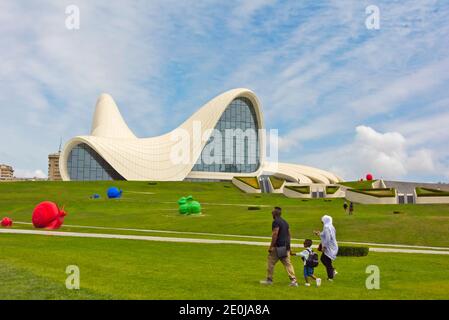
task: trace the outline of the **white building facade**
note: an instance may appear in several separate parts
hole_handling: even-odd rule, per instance
[[[337,175],[326,171],[302,165],[267,161],[265,154],[266,148],[266,138],[263,115],[259,100],[253,92],[247,89],[233,89],[222,94],[209,101],[176,129],[158,137],[144,138],[137,138],[124,121],[117,106],[110,95],[102,94],[97,102],[90,135],[78,136],[67,142],[61,154],[60,161],[61,178],[65,181],[120,180],[142,181],[231,180],[235,176],[249,176],[274,175],[292,182],[333,184],[343,181]]]

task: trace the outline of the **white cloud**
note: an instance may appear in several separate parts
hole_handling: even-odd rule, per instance
[[[318,140],[323,137],[331,135],[333,132],[341,130],[346,127],[345,119],[344,115],[336,111],[335,113],[329,114],[320,118],[311,120],[300,126],[279,137],[279,150],[282,152],[288,152],[295,148],[300,147],[303,143]]]
[[[356,129],[356,136],[352,154],[349,156],[354,158],[359,168],[365,168],[365,171],[374,173],[381,176],[394,178],[403,176],[408,172],[404,162],[407,158],[406,147],[406,140],[400,133],[394,132],[380,133],[369,127],[365,126],[358,126]]]
[[[356,100],[351,103],[352,108],[359,113],[369,115],[377,114],[386,112],[401,105],[401,103],[427,92],[436,87],[446,82],[449,78],[449,73],[440,71],[449,69],[449,59],[447,59],[425,67],[415,72],[406,75],[392,82],[387,83],[374,93]]]
[[[268,6],[273,6],[276,2],[276,0],[253,0],[249,1],[245,1],[239,2],[235,5],[233,12],[229,16],[229,27],[235,31],[241,31],[246,25],[250,23],[252,17],[260,10]]]
[[[398,132],[389,132],[381,133],[370,127],[361,125],[355,128],[355,134],[353,140],[348,144],[323,150],[316,153],[307,154],[298,158],[289,159],[291,161],[298,162],[327,169],[343,177],[348,180],[354,180],[362,178],[368,173],[372,173],[375,178],[392,179],[404,179],[408,177],[412,177],[412,179],[423,179],[427,176],[437,177],[448,176],[449,167],[442,162],[438,154],[427,148],[415,148],[404,135]]]

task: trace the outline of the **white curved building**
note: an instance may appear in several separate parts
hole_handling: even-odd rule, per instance
[[[218,96],[208,102],[177,128],[170,132],[157,137],[145,138],[137,138],[126,124],[111,96],[102,93],[97,102],[90,135],[76,137],[67,142],[60,157],[60,172],[63,180],[120,180],[155,181],[209,180],[230,180],[235,176],[249,176],[274,175],[284,178],[291,182],[332,184],[342,181],[339,177],[326,171],[300,165],[283,163],[271,163],[266,161],[265,156],[266,147],[263,115],[260,103],[256,95],[248,89],[233,89]]]

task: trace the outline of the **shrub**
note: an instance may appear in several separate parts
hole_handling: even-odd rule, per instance
[[[148,185],[157,185],[157,182],[149,182]]]
[[[335,186],[326,186],[326,194],[335,194],[340,188],[341,187]]]
[[[421,187],[417,187],[416,189],[416,193],[418,197],[434,197],[445,196],[449,196],[449,192],[441,190],[428,188]]]
[[[360,247],[344,246],[340,246],[338,252],[337,256],[351,256],[356,257],[367,256],[369,252],[369,248],[367,247]]]
[[[249,205],[248,210],[260,210],[261,208],[257,206],[250,206]]]
[[[255,189],[260,189],[259,181],[258,181],[257,177],[233,177],[236,179],[246,184]]]
[[[377,189],[351,189],[347,190],[350,191],[367,195],[377,197],[394,197],[396,194],[396,192],[394,188],[381,188]]]
[[[285,187],[293,191],[303,194],[310,194],[310,186],[287,186]]]
[[[274,189],[280,189],[284,183],[285,181],[284,179],[278,178],[274,176],[269,176],[270,181]]]

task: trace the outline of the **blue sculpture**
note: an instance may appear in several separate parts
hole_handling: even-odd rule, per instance
[[[100,197],[100,195],[98,194],[93,194],[91,197],[91,199],[99,199]]]
[[[110,187],[107,192],[107,195],[109,199],[114,199],[121,198],[122,194],[122,190],[117,189],[119,188],[114,187]]]

